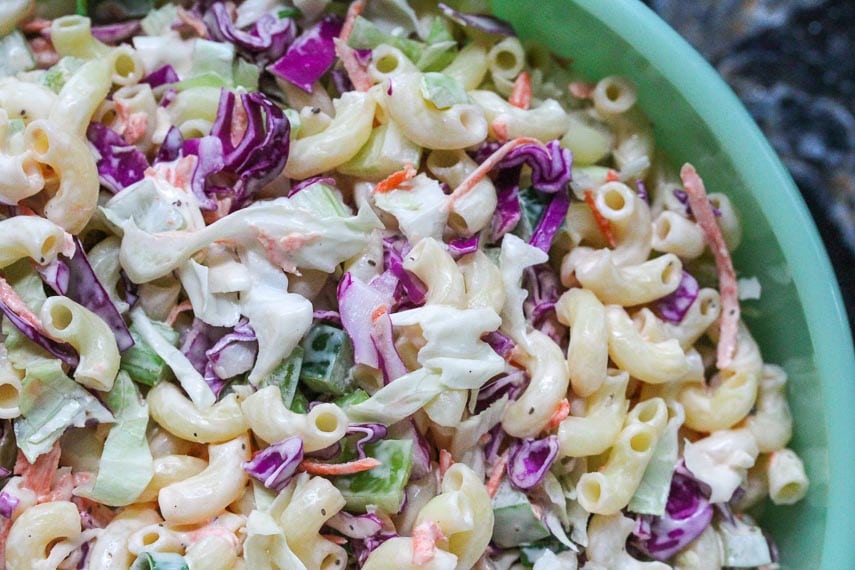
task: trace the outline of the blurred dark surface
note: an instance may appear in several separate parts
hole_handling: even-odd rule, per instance
[[[816,222],[838,277],[851,324],[855,327],[855,0],[644,0],[647,4],[681,34],[713,64],[742,100],[791,172]]]

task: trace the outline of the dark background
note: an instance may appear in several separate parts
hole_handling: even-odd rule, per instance
[[[742,100],[792,174],[813,216],[837,274],[851,324],[855,329],[855,115],[855,0],[643,0],[709,60]]]

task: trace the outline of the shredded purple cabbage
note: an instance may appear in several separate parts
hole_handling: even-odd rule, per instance
[[[548,142],[545,149],[541,146],[533,144],[525,144],[513,149],[503,158],[498,167],[504,169],[525,164],[531,168],[532,187],[544,193],[556,193],[565,191],[572,177],[572,152],[561,147],[558,139]]]
[[[653,306],[662,319],[674,323],[681,323],[688,311],[699,295],[699,285],[695,278],[688,272],[683,271],[681,280],[676,290],[668,295],[657,300]]]
[[[146,83],[153,89],[165,85],[179,82],[179,78],[173,67],[169,64],[166,64],[153,71],[143,78],[141,82]],[[175,129],[175,127],[171,127],[171,129]]]
[[[18,498],[4,491],[0,493],[0,516],[11,519],[13,512],[20,502]]]
[[[383,424],[375,423],[366,423],[364,424],[352,424],[347,428],[346,435],[353,435],[358,434],[361,436],[356,440],[355,444],[358,455],[361,460],[366,457],[364,446],[378,441],[387,436],[387,428]]]
[[[131,21],[113,23],[105,25],[95,26],[91,27],[91,33],[94,38],[107,44],[116,45],[133,37],[141,30],[140,20],[129,20]]]
[[[378,316],[372,323],[371,338],[374,347],[377,353],[379,367],[384,377],[384,383],[387,384],[406,374],[408,371],[400,356],[394,343],[393,330],[391,319],[387,312]]]
[[[638,197],[645,201],[649,206],[650,202],[649,194],[648,192],[645,183],[641,180],[637,180],[636,183],[637,193]]]
[[[472,28],[490,34],[505,36],[515,36],[513,28],[506,22],[493,16],[484,14],[470,14],[461,12],[454,9],[443,3],[439,3],[439,8],[445,16],[462,26]]]
[[[523,306],[525,315],[532,326],[552,338],[557,344],[562,345],[567,334],[567,327],[558,321],[554,309],[561,292],[560,285],[560,278],[549,264],[544,263],[533,267],[527,268],[524,274],[524,283],[530,294],[526,299]]]
[[[497,242],[508,232],[514,229],[521,219],[522,213],[519,197],[519,185],[520,167],[501,170],[494,181],[497,194],[497,204],[491,224],[491,236],[493,241]]]
[[[372,537],[381,532],[383,528],[383,524],[380,518],[374,513],[370,512],[360,515],[354,515],[340,510],[336,515],[326,521],[326,525],[347,537],[354,539],[359,539],[363,540]]]
[[[258,64],[263,65],[280,57],[294,40],[296,32],[296,26],[292,18],[280,19],[272,14],[267,13],[263,15],[246,31],[241,30],[236,27],[224,3],[215,1],[203,18],[212,40],[233,44],[238,52],[247,59]]]
[[[36,270],[39,274],[45,284],[47,284],[53,290],[64,295],[68,288],[70,276],[70,271],[68,265],[60,259],[57,259],[52,262],[43,266],[36,266]]]
[[[372,313],[378,307],[384,304],[384,300],[375,290],[348,272],[343,275],[338,286],[337,294],[342,325],[350,338],[353,346],[355,363],[362,364],[375,368],[379,367],[378,355],[372,337]]]
[[[66,343],[59,342],[45,335],[14,311],[0,297],[0,310],[19,331],[30,340],[67,364],[72,367],[76,367],[79,362],[78,354],[72,346]]]
[[[374,535],[363,540],[354,540],[350,542],[358,563],[359,567],[363,566],[371,553],[387,540],[398,537],[397,533],[389,531],[381,531]]]
[[[13,472],[6,468],[7,467],[0,466],[0,479],[2,479],[8,477]]]
[[[317,183],[324,184],[328,186],[335,187],[337,182],[332,177],[315,176],[299,182],[293,185],[288,193],[287,197],[291,197],[303,190]]]
[[[342,19],[334,14],[326,17],[313,27],[307,30],[294,41],[283,56],[266,69],[278,77],[288,81],[308,93],[312,92],[313,84],[318,80],[332,67],[336,59],[334,40],[340,34],[343,24]]]
[[[507,467],[508,480],[517,488],[527,490],[532,488],[541,483],[558,454],[558,439],[555,434],[542,439],[535,439],[527,438],[521,441],[511,454]]]
[[[515,344],[512,339],[503,333],[497,330],[486,334],[481,339],[492,347],[495,352],[504,358],[506,357],[515,346]]]
[[[341,94],[355,90],[354,87],[347,73],[344,69],[337,69],[339,68],[331,70],[331,76],[332,84],[336,91]]]
[[[340,315],[338,311],[328,310],[315,310],[313,313],[313,319],[316,320],[328,322],[337,326],[341,326],[341,319]]]
[[[114,193],[119,192],[128,186],[142,179],[149,164],[144,154],[134,146],[129,144],[117,133],[108,127],[100,123],[91,123],[87,130],[87,138],[98,155],[97,167],[101,184]]]
[[[525,372],[519,370],[514,372],[502,375],[489,381],[479,390],[476,402],[475,413],[479,413],[506,395],[513,401],[522,391],[522,387],[525,381]]]
[[[79,238],[74,238],[76,250],[72,258],[64,258],[63,262],[68,268],[67,288],[63,291],[56,291],[75,301],[99,316],[110,328],[115,336],[118,348],[122,352],[134,346],[134,341],[123,318],[95,273],[87,257],[83,246]]]
[[[569,196],[566,191],[559,191],[554,196],[547,207],[544,211],[528,243],[548,253],[551,247],[554,238],[563,223],[570,205],[570,201]]]
[[[682,189],[674,189],[673,194],[678,201],[685,207],[685,211],[686,215],[692,217],[694,216],[691,207],[689,203],[688,195],[686,191]],[[721,211],[717,208],[711,204],[711,206],[714,216],[721,217],[722,215]]]
[[[295,436],[274,444],[256,453],[249,462],[243,463],[242,467],[251,477],[259,481],[266,487],[275,491],[280,492],[288,485],[295,474],[299,465],[303,458],[303,443],[300,437]]]
[[[203,209],[216,209],[215,196],[232,198],[232,211],[246,205],[255,193],[272,181],[281,173],[287,161],[290,141],[290,124],[281,109],[260,92],[255,92],[237,95],[224,89],[221,94],[216,120],[209,136],[184,141],[181,148],[181,156],[194,155],[198,158],[191,180],[191,190]],[[239,141],[233,143],[232,130],[235,108],[237,104],[242,105],[246,118],[246,128]]]
[[[398,279],[400,284],[400,292],[396,292],[396,303],[401,304],[404,300],[408,306],[419,306],[425,302],[426,288],[419,279],[403,268],[404,257],[411,249],[407,241],[399,237],[384,238],[383,242],[384,252],[384,268]]]
[[[447,243],[449,252],[453,257],[458,258],[469,253],[473,253],[478,250],[479,240],[479,233],[467,238],[462,238],[464,237],[453,239]]]
[[[216,373],[215,368],[222,358],[227,357],[229,347],[237,343],[254,343],[256,339],[255,333],[246,319],[241,320],[232,330],[222,327],[214,327],[195,317],[192,324],[185,333],[182,341],[180,350],[198,372],[203,375],[205,381],[217,398],[226,385],[228,378],[222,378]]]
[[[155,164],[162,162],[170,162],[176,160],[181,156],[184,144],[184,139],[179,129],[175,126],[171,126],[167,133],[161,146],[159,149],[154,161]]]
[[[673,475],[665,514],[661,516],[640,515],[645,521],[641,524],[637,534],[630,539],[633,546],[651,558],[662,561],[668,560],[697,538],[709,525],[713,516],[713,509],[708,500],[703,494],[701,488],[693,478],[682,474],[677,470]]]
[[[212,372],[228,352],[229,347],[238,343],[255,343],[257,339],[255,332],[250,325],[248,319],[242,319],[231,331],[224,335],[209,349],[204,353],[207,360],[206,373],[210,367]],[[219,378],[223,381],[227,378]],[[215,376],[219,377],[214,373]]]

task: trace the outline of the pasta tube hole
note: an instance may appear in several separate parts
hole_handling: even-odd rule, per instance
[[[396,71],[399,65],[398,57],[393,53],[387,53],[377,60],[375,67],[381,73],[386,74],[390,74]]]
[[[0,409],[8,409],[17,407],[19,405],[20,397],[20,388],[10,383],[0,384]]]
[[[678,264],[672,261],[672,262],[666,264],[662,272],[661,276],[661,280],[663,284],[668,284],[678,280],[681,278],[680,272],[681,274],[682,268]]]
[[[718,306],[717,300],[714,296],[710,295],[700,299],[699,311],[702,316],[708,316],[717,312]]]
[[[650,431],[644,430],[632,436],[629,441],[630,447],[632,450],[638,453],[645,453],[651,449],[653,445],[653,437]]]
[[[656,224],[657,236],[660,240],[665,241],[669,235],[672,228],[670,220],[664,217]]]
[[[73,15],[69,15],[58,18],[53,21],[52,26],[56,26],[63,29],[89,29],[89,20],[81,16]]]
[[[53,251],[54,251],[58,244],[57,236],[50,235],[43,242],[40,251],[42,257],[46,257]]]
[[[790,482],[780,488],[777,494],[778,501],[784,504],[788,504],[788,502],[794,502],[800,499],[803,494],[803,488],[801,484],[797,482]]]
[[[116,56],[113,65],[114,74],[122,78],[128,78],[132,76],[137,69],[136,63],[133,58],[129,53],[121,53]]]
[[[62,331],[68,328],[71,324],[73,320],[73,314],[69,308],[56,302],[50,309],[50,317],[53,328],[58,331]]]
[[[502,70],[507,71],[516,69],[519,64],[517,56],[514,52],[506,50],[500,50],[495,54],[495,58],[494,60],[497,67]]]
[[[338,570],[344,568],[346,560],[343,559],[340,553],[334,552],[326,555],[323,559],[320,565],[321,570]]]
[[[630,82],[623,78],[615,76],[611,76],[602,79],[597,85],[593,94],[594,103],[597,110],[607,114],[618,114],[625,113],[635,104],[637,97],[635,88]]]
[[[457,470],[450,470],[445,475],[443,479],[443,492],[449,492],[458,491],[462,489],[464,485],[463,475],[461,471]]]
[[[320,413],[315,418],[314,423],[318,430],[325,433],[334,433],[339,427],[339,419],[335,414],[329,413]]]
[[[602,495],[602,487],[600,481],[593,477],[583,477],[579,485],[579,493],[584,499],[583,504],[593,505],[599,503]]]
[[[30,130],[30,146],[37,154],[43,156],[47,155],[50,150],[50,141],[46,132],[40,128],[34,128]]]
[[[649,400],[637,404],[635,408],[638,421],[645,423],[649,423],[657,417],[659,411],[658,400]]]

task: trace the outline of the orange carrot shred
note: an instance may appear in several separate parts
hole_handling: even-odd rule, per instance
[[[553,414],[550,418],[545,428],[546,432],[552,430],[558,427],[564,419],[565,419],[569,416],[570,406],[569,401],[565,398],[561,400]]]
[[[438,540],[443,540],[445,537],[437,523],[432,520],[426,520],[414,527],[412,536],[413,542],[413,552],[412,559],[413,563],[420,566],[429,563],[433,558],[435,554],[435,545]]]
[[[498,141],[504,143],[508,141],[509,137],[508,129],[507,124],[501,117],[497,117],[491,124],[492,129]]]
[[[353,474],[373,469],[382,463],[374,458],[366,457],[366,458],[344,463],[333,464],[320,462],[308,459],[304,459],[299,466],[299,470],[306,472],[312,475],[332,476]]]
[[[687,163],[681,169],[680,175],[694,216],[699,226],[703,231],[708,245],[714,256],[718,275],[721,300],[720,335],[717,347],[717,368],[722,369],[730,367],[736,349],[740,316],[740,306],[738,298],[738,285],[730,253],[712,209],[703,181],[697,173],[693,166]]]
[[[605,238],[607,239],[609,246],[613,248],[616,247],[616,242],[608,221],[600,212],[597,208],[596,205],[592,190],[586,190],[584,193],[586,203],[590,208],[594,216],[596,222]]]
[[[449,204],[452,204],[463,197],[470,191],[494,168],[499,164],[503,158],[513,150],[518,147],[525,144],[533,144],[545,149],[546,148],[538,139],[527,137],[520,137],[511,140],[504,144],[485,160],[462,181],[453,191],[449,197]]]
[[[403,169],[393,173],[377,184],[374,190],[377,193],[386,193],[396,189],[405,182],[415,177],[417,172],[411,163],[407,163]]]
[[[188,300],[186,300],[174,306],[170,311],[165,322],[168,326],[173,326],[178,317],[182,312],[193,309],[191,302]]]
[[[612,169],[607,170],[606,179],[609,182],[613,182],[621,180],[620,179],[618,173],[614,170]]]
[[[586,82],[571,82],[568,86],[568,90],[575,98],[582,99],[590,99],[596,86],[595,84]]]
[[[509,460],[509,452],[507,449],[499,458],[497,462],[493,467],[488,481],[485,486],[491,498],[495,496],[498,491],[499,487],[504,476],[505,469]]]
[[[453,463],[453,458],[450,452],[443,448],[444,449],[440,449],[439,458],[439,468],[440,478],[442,479],[447,471]]]
[[[531,78],[527,71],[521,71],[518,75],[514,83],[512,91],[509,100],[510,105],[526,110],[530,108],[532,96],[532,91]]]
[[[365,5],[365,0],[356,0],[350,4],[341,31],[339,35],[339,39],[346,43],[353,29],[357,17],[363,12]]]
[[[387,313],[387,307],[384,305],[380,305],[373,310],[371,314],[371,318],[372,322],[376,321],[383,315]]]

